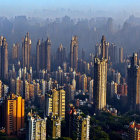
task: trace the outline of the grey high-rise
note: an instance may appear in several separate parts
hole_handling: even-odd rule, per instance
[[[78,40],[77,36],[73,36],[75,37],[72,37],[70,48],[70,66],[73,70],[77,71],[78,65]]]
[[[127,80],[128,84],[128,106],[130,111],[136,111],[140,112],[140,68],[137,61],[137,55],[138,54],[134,53],[132,58],[131,59],[131,66],[128,66],[128,82]]]
[[[3,38],[2,43],[1,50],[0,48],[1,62],[1,78],[4,80],[8,80],[8,47],[7,49],[8,45],[6,41],[6,38]]]
[[[30,61],[31,57],[30,59],[31,55],[31,39],[29,37],[29,33],[27,33],[22,43],[22,62],[23,68],[26,67],[28,71],[30,68]]]

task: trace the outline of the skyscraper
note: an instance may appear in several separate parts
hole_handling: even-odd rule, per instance
[[[95,55],[98,57],[100,57],[101,53],[101,44],[96,44],[95,47]]]
[[[94,86],[93,91],[94,89],[94,96],[96,96],[92,98],[94,98],[95,109],[97,110],[101,110],[105,108],[106,106],[106,96],[107,80],[107,60],[102,58],[103,59],[100,59],[96,57],[95,56],[94,65]]]
[[[57,139],[61,137],[61,119],[57,116],[53,116],[51,117],[47,117],[47,137],[50,138]]]
[[[56,56],[56,60],[57,64],[56,62],[57,66],[61,66],[62,67],[64,62],[66,61],[66,56],[65,47],[64,49],[62,44],[60,44],[59,48],[57,50]]]
[[[46,94],[45,97],[45,115],[48,116],[52,115],[53,116],[59,116],[60,119],[64,119],[65,117],[65,91],[63,90],[58,90],[58,91],[54,89],[51,91],[51,93]]]
[[[116,45],[115,44],[111,44],[109,47],[109,53],[110,61],[114,64],[118,63],[118,49]]]
[[[6,41],[6,38],[3,38],[3,40],[1,36],[2,42],[2,45],[0,50],[0,54],[1,58],[0,57],[1,64],[0,69],[1,67],[1,78],[4,80],[8,80],[8,47],[7,49],[8,45]]]
[[[70,68],[71,68],[76,71],[77,71],[78,65],[78,40],[77,36],[76,36],[72,37],[72,38],[70,46]]]
[[[36,48],[36,69],[37,75],[39,73],[40,67],[40,44],[41,46],[40,40],[38,40]]]
[[[17,97],[16,95],[12,94],[9,99],[8,97],[5,102],[5,105],[6,109],[5,107],[6,111],[5,109],[6,115],[6,132],[8,135],[15,134],[22,128],[24,128],[24,98],[23,100],[21,96],[19,96]]]
[[[87,78],[86,74],[83,74],[81,78],[81,82],[82,86],[81,86],[83,91],[86,92],[87,92]]]
[[[105,58],[106,54],[106,40],[104,35],[103,34],[101,41],[101,58]]]
[[[140,138],[140,124],[138,124],[135,122],[131,122],[128,129],[128,140],[139,140]]]
[[[28,32],[25,37],[22,43],[22,62],[23,68],[26,67],[28,71],[30,69],[30,65],[31,53],[31,39],[29,37],[29,32]]]
[[[109,51],[108,53],[109,48],[109,44],[110,43],[106,42],[106,39],[104,35],[103,34],[101,41],[101,43],[100,44],[96,44],[95,47],[95,53],[96,57],[103,58],[104,58],[108,59]]]
[[[52,128],[53,126],[52,133],[52,137],[53,139],[57,139],[57,138],[61,137],[61,119],[56,117],[53,117],[53,119],[52,117],[53,124]]]
[[[3,96],[3,92],[2,87],[3,89],[3,84],[1,80],[0,81],[0,100]]]
[[[76,110],[72,105],[69,110],[70,110],[68,116],[66,117],[66,121],[68,128],[69,133],[69,137],[73,138],[74,137],[76,138],[74,139],[81,140],[89,140],[90,123],[90,116],[85,117],[81,115],[83,113],[79,111],[76,111]]]
[[[44,69],[48,71],[49,73],[51,70],[51,41],[48,37],[47,39],[44,43],[42,39],[42,42],[39,41],[41,40],[38,40],[36,48],[36,70],[38,75],[39,71]]]
[[[45,61],[46,59],[46,63],[45,67],[46,65],[46,69],[49,73],[51,70],[51,41],[48,37],[45,43],[45,47],[46,51],[45,49],[46,56]]]
[[[123,48],[119,48],[119,63],[123,63]]]
[[[137,60],[137,55],[138,54],[134,53],[132,58],[131,59],[131,66],[128,67],[128,82],[127,80],[128,84],[128,105],[130,110],[133,111],[131,110],[136,111],[140,111],[140,87],[139,89],[140,85],[140,68],[137,63],[138,63]]]
[[[2,49],[3,36],[0,36],[0,77],[2,80],[2,51],[1,53]]]
[[[28,132],[27,139],[30,140],[46,140],[46,121],[47,119],[45,118],[43,119],[38,116],[39,115],[34,114],[33,115],[31,111],[31,114],[29,111],[28,116]]]
[[[89,140],[89,136],[90,126],[90,116],[86,116],[88,117],[82,119],[82,123],[81,136],[81,140]]]
[[[19,56],[19,44],[17,43],[15,44],[13,44],[12,51],[12,61],[14,62],[18,60]]]

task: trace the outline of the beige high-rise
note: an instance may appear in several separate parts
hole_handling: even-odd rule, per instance
[[[46,116],[50,116],[52,113],[52,116],[57,116],[62,119],[66,118],[65,117],[65,91],[63,90],[57,90],[53,89],[49,95],[49,93],[45,95],[45,114]]]
[[[107,80],[107,60],[102,58],[103,59],[96,58],[95,56],[94,65],[94,86],[93,90],[94,88],[94,93],[95,97],[92,98],[94,98],[95,108],[97,110],[103,110],[106,106],[106,96]]]

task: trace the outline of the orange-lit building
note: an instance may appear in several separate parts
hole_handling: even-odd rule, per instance
[[[128,132],[128,136],[129,140],[140,140],[140,124],[138,124],[135,122],[131,122],[129,126]]]
[[[20,129],[24,127],[24,98],[23,100],[21,96],[17,96],[14,94],[13,94],[8,98],[7,98],[5,102],[6,116],[6,126],[5,124],[6,133],[9,135],[16,134]]]

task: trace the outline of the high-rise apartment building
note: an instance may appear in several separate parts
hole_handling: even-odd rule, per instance
[[[105,108],[106,106],[106,96],[107,80],[107,60],[102,58],[103,59],[100,59],[96,57],[95,56],[94,65],[94,86],[93,91],[94,89],[94,98],[93,96],[94,100],[95,108],[97,110],[101,110]]]
[[[58,49],[57,48],[56,57],[56,62],[57,66],[61,66],[62,67],[64,62],[66,61],[66,54],[65,49],[61,43]]]
[[[138,54],[134,53],[132,58],[131,59],[131,66],[128,66],[128,82],[127,80],[128,88],[128,105],[130,110],[133,111],[131,110],[136,111],[140,111],[140,87],[139,89],[140,85],[140,67],[138,65],[137,59],[137,55]]]
[[[135,122],[131,122],[128,129],[128,140],[140,140],[140,124],[138,124]]]
[[[41,119],[43,118],[41,118],[37,115],[36,114],[32,114],[32,112],[30,113],[29,111],[28,116],[28,127],[27,125],[28,132],[27,139],[30,140],[46,140],[46,122],[47,118]]]
[[[106,40],[104,35],[103,34],[101,41],[101,58],[105,58],[106,56]]]
[[[123,48],[119,48],[119,63],[123,63]]]
[[[46,57],[46,66],[45,64],[46,68],[46,69],[49,73],[51,70],[51,41],[48,37],[45,43],[45,47],[46,51],[45,49]]]
[[[93,90],[94,80],[91,80],[89,83],[89,101],[92,102],[93,100]]]
[[[66,119],[66,122],[68,126],[69,136],[69,137],[73,138],[73,137],[78,140],[89,140],[90,123],[90,116],[84,117],[80,114],[82,114],[82,112],[78,111],[72,106],[71,107],[69,114]]]
[[[1,80],[0,81],[0,100],[3,96],[3,84]]]
[[[50,138],[57,139],[61,137],[61,119],[60,118],[56,116],[51,116],[53,117],[48,117],[47,120],[47,137]]]
[[[113,64],[117,64],[118,62],[118,47],[114,44],[112,43],[109,47],[109,59]]]
[[[82,86],[81,86],[83,91],[86,92],[87,90],[87,78],[86,74],[83,74],[81,78],[81,82]]]
[[[26,67],[28,71],[30,68],[31,54],[31,39],[29,37],[29,33],[27,33],[22,43],[22,62],[23,68]]]
[[[36,69],[37,73],[41,70],[45,69],[46,70],[48,71],[46,72],[50,72],[51,70],[51,41],[48,37],[47,39],[44,43],[43,40],[41,43],[40,40],[37,42],[36,51]]]
[[[90,126],[90,116],[86,116],[88,117],[82,119],[82,123],[81,134],[81,140],[89,140],[89,136]]]
[[[6,37],[5,39],[2,35],[0,38],[0,78],[4,80],[8,80],[8,47],[7,49],[8,45],[6,41]]]
[[[5,104],[6,120],[6,127],[5,125],[6,132],[8,135],[15,134],[22,128],[24,128],[24,104],[25,106],[24,102],[24,98],[23,100],[21,96],[17,96],[13,94],[10,97],[5,100]],[[2,113],[4,113],[3,111]]]
[[[57,138],[61,137],[61,119],[56,117],[52,118],[53,123],[52,136],[53,139],[57,139]]]
[[[95,47],[95,55],[98,57],[100,57],[101,53],[101,44],[96,44]]]
[[[14,62],[18,60],[19,58],[19,44],[17,43],[15,44],[13,44],[12,51],[12,61]]]
[[[16,80],[16,94],[21,96],[24,97],[23,92],[23,82],[20,78],[19,80],[19,76]]]
[[[40,67],[40,44],[41,44],[40,40],[38,40],[36,48],[36,69],[37,75],[39,73]]]
[[[70,68],[71,68],[76,71],[77,71],[78,65],[78,40],[77,36],[76,36],[72,37],[72,38],[70,46]]]
[[[51,93],[46,94],[45,97],[45,115],[48,116],[52,115],[53,116],[58,116],[59,118],[64,119],[65,117],[65,91],[63,90],[57,90],[53,89],[51,92]]]
[[[95,53],[96,57],[108,59],[109,53],[109,44],[110,43],[106,42],[106,39],[104,35],[103,34],[101,41],[101,43],[100,44],[96,44],[95,47]]]

